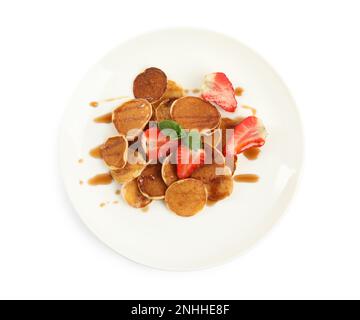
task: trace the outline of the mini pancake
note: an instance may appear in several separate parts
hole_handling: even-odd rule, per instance
[[[210,165],[205,165],[197,169],[193,172],[191,177],[195,179],[201,180],[204,184],[210,184],[212,180],[219,176],[225,175],[227,176],[231,176],[231,171],[227,166],[219,164],[208,164]]]
[[[145,168],[146,166],[146,162],[143,158],[139,153],[134,154],[133,152],[128,152],[128,159],[126,164],[124,168],[116,170],[111,170],[111,174],[113,178],[117,183],[122,184],[126,183],[138,177]]]
[[[138,188],[137,181],[136,179],[135,179],[128,182],[123,185],[121,190],[121,194],[124,200],[131,206],[135,208],[143,208],[150,204],[152,200],[147,198],[143,195],[141,193]]]
[[[113,170],[120,169],[124,168],[127,162],[128,142],[124,136],[120,135],[115,137],[109,138],[100,148],[100,153],[102,158],[109,168]]]
[[[185,93],[184,94],[184,89],[174,81],[170,80],[168,80],[167,83],[167,88],[162,98],[163,99],[177,99],[183,97]]]
[[[192,178],[199,180],[203,182],[207,190],[208,195],[208,199],[212,201],[218,201],[223,199],[228,196],[232,193],[233,185],[231,170],[227,166],[223,165],[215,164],[208,165],[204,165],[192,173]]]
[[[133,140],[140,134],[151,118],[152,114],[152,108],[151,104],[147,101],[143,99],[133,99],[124,103],[114,110],[113,115],[113,122],[115,127],[119,133],[127,137],[128,140]]]
[[[216,107],[202,99],[197,97],[192,97],[184,97],[177,100],[172,104],[170,113],[173,120],[177,122],[185,129],[196,129],[200,131],[210,131],[216,128],[219,124],[221,117],[219,112]]]
[[[146,197],[150,199],[158,200],[164,198],[167,186],[163,180],[161,175],[162,165],[160,164],[150,164],[143,170],[141,174],[137,179],[139,189],[142,194]]]
[[[208,195],[208,199],[212,201],[218,201],[222,200],[227,197],[230,196],[233,191],[233,179],[231,176],[223,175],[222,176],[218,176],[213,179],[209,185],[207,189],[209,193]]]
[[[174,212],[179,216],[188,217],[192,216],[199,212],[205,207],[207,200],[207,192],[205,186],[201,180],[191,179],[180,180],[175,182],[167,189],[165,197],[165,201],[169,209]]]
[[[183,97],[185,94],[183,88],[174,81],[170,80],[168,80],[167,83],[167,88],[163,96],[158,100],[154,102],[152,102],[153,109],[156,110],[161,103],[165,100],[170,99],[174,100]]]
[[[170,109],[171,106],[174,101],[174,99],[167,99],[163,101],[162,101],[156,109],[155,112],[155,120],[159,122],[166,120],[171,120]]]
[[[226,144],[227,136],[227,129],[233,129],[245,119],[241,117],[236,117],[238,118],[229,119],[231,118],[221,118],[220,125],[219,129],[220,128],[222,132],[221,140],[222,144],[222,150],[223,150]]]
[[[171,186],[170,185],[178,180],[179,180],[177,174],[177,165],[172,163],[171,164],[170,158],[171,160],[171,155],[170,154],[164,161],[162,165],[162,176],[163,180],[167,186]]]
[[[135,98],[142,98],[147,100],[151,103],[156,101],[160,99],[164,94],[167,88],[167,77],[165,73],[161,70],[157,68],[152,67],[147,69],[136,77],[133,84],[133,91]]]
[[[225,164],[225,158],[221,151],[217,148],[210,145],[206,143],[204,143],[205,157],[205,164],[214,164],[212,163],[219,164]]]

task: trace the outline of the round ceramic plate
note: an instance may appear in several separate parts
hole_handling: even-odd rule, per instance
[[[302,162],[303,151],[302,130],[298,112],[287,88],[271,67],[258,55],[235,39],[217,33],[194,29],[168,29],[139,36],[122,44],[110,52],[88,72],[73,95],[65,114],[61,131],[60,148],[60,159],[63,179],[71,202],[86,225],[98,238],[121,255],[144,265],[167,270],[191,270],[204,268],[220,264],[244,252],[267,232],[284,212],[294,194]],[[235,183],[233,194],[227,199],[205,209],[194,217],[182,218],[169,211],[162,201],[154,201],[147,212],[129,207],[115,191],[122,188],[115,183],[95,187],[87,184],[87,180],[93,176],[107,171],[103,162],[89,156],[89,150],[104,142],[107,137],[117,134],[112,124],[96,124],[92,119],[113,110],[122,100],[116,100],[100,103],[97,108],[90,107],[88,102],[123,96],[132,96],[132,82],[138,73],[152,65],[165,71],[170,79],[174,80],[188,89],[199,88],[205,74],[220,71],[226,73],[235,86],[241,86],[245,90],[243,96],[238,98],[239,106],[248,105],[257,109],[257,114],[263,121],[269,134],[259,158],[255,161],[249,161],[243,156],[239,157],[237,173],[252,173],[260,176],[260,182],[252,184]],[[226,115],[230,117],[248,114],[249,110],[239,107],[238,113]]]

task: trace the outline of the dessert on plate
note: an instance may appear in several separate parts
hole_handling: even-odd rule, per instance
[[[135,208],[145,208],[155,201],[164,201],[169,209],[179,216],[186,217],[194,216],[205,208],[209,204],[223,200],[232,195],[234,181],[252,182],[249,175],[239,175],[234,177],[237,166],[238,155],[243,154],[249,159],[255,159],[259,153],[259,148],[264,145],[267,133],[261,120],[254,115],[246,117],[223,117],[224,113],[233,114],[239,107],[236,96],[242,93],[242,89],[236,89],[224,73],[218,72],[206,75],[200,90],[193,90],[197,95],[191,95],[173,80],[169,80],[165,72],[152,66],[140,73],[133,81],[133,93],[134,97],[117,106],[113,111],[110,119],[119,134],[108,138],[97,150],[97,157],[101,158],[109,171],[109,176],[117,183],[121,185],[121,194],[126,203]]]

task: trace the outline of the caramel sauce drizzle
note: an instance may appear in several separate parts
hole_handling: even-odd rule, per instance
[[[255,116],[257,114],[257,110],[255,108],[245,105],[243,105],[242,108],[247,109],[251,111],[253,116]]]
[[[100,159],[102,158],[101,151],[101,146],[103,145],[101,145],[95,148],[90,150],[89,155],[93,157],[94,158]]]
[[[107,114],[100,116],[94,119],[94,122],[97,123],[106,123],[104,124],[112,123],[112,113],[107,113]]]
[[[113,178],[110,173],[102,173],[104,174],[99,174],[95,176],[88,180],[88,184],[93,186],[102,185],[107,185],[112,183],[113,179]]]
[[[235,95],[238,96],[242,96],[242,95],[244,91],[244,89],[240,87],[236,87],[238,88],[235,88]]]
[[[234,181],[241,183],[255,183],[259,181],[259,176],[254,174],[239,174],[234,177]]]
[[[253,147],[255,148],[251,148],[243,152],[244,156],[249,160],[256,160],[259,156],[260,152],[261,154],[261,149],[259,148]]]

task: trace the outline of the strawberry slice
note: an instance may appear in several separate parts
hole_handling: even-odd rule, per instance
[[[166,144],[169,142],[169,137],[168,137],[161,132],[157,127],[151,127],[145,131],[143,135],[143,137],[145,141],[145,146],[146,154],[148,157],[150,162],[155,162],[156,164],[159,157],[166,156],[167,155],[161,155],[160,149]]]
[[[260,147],[264,145],[267,133],[265,128],[260,119],[254,116],[250,116],[245,119],[239,124],[235,127],[232,133],[227,140],[227,143],[224,148],[224,154],[227,156],[232,156],[236,154],[239,154],[250,148],[255,147]]]
[[[191,150],[187,147],[183,145],[178,147],[177,160],[177,175],[179,179],[184,179],[190,177],[193,172],[204,164],[205,160],[205,154],[204,149],[195,150]]]
[[[217,105],[226,111],[230,112],[234,112],[237,107],[237,101],[235,97],[235,92],[232,84],[228,78],[224,73],[216,72],[205,76],[205,80],[202,86],[202,98],[209,102]]]

